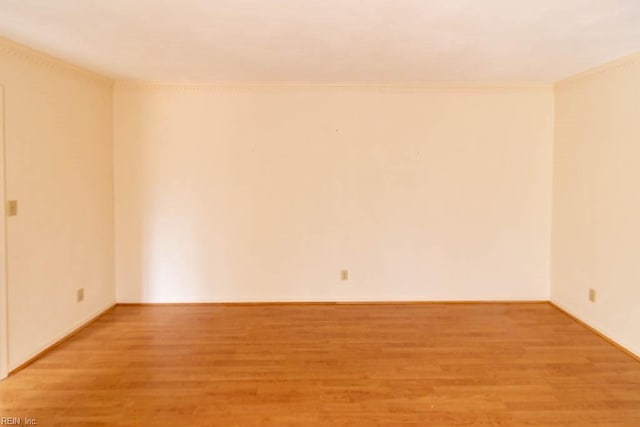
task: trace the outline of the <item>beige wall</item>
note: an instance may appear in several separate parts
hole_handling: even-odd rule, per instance
[[[385,300],[493,300],[548,299],[549,292],[550,217],[553,96],[551,87],[454,88],[430,87],[282,87],[120,86],[115,91],[116,235],[117,296],[119,301],[170,302],[198,301]],[[340,269],[350,269],[350,281],[339,281]]]
[[[0,85],[4,86],[6,127],[7,197],[20,200],[20,216],[8,220],[9,369],[16,366],[114,302],[114,261],[113,184],[116,188],[116,286],[119,301],[452,300],[548,299],[550,291],[553,301],[639,354],[640,338],[632,325],[640,324],[634,301],[638,300],[640,268],[634,258],[638,250],[640,200],[634,185],[638,181],[639,125],[637,118],[640,73],[637,57],[559,83],[556,87],[553,240],[550,236],[554,93],[549,87],[451,87],[245,86],[225,87],[122,84],[113,92],[109,81],[9,43],[0,42]],[[74,297],[79,287],[85,287],[86,301],[78,305]],[[586,301],[589,287],[599,292],[596,304]],[[350,269],[350,281],[339,281],[339,270]],[[552,283],[549,289],[550,252],[552,256]]]
[[[556,111],[555,142],[552,289],[551,296],[553,301],[634,352],[640,355],[640,312],[639,308],[640,293],[640,198],[640,55],[636,55],[559,83],[556,88]],[[588,288],[597,290],[597,303],[589,303]]]
[[[112,88],[109,81],[4,41],[0,41],[0,85],[4,85],[7,199],[19,199],[19,216],[7,218],[8,246],[8,262],[9,368],[14,368],[114,302],[113,254]],[[85,288],[85,302],[76,303],[76,289]]]

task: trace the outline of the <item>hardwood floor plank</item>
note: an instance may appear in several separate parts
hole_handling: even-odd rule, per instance
[[[465,425],[582,426],[640,426],[640,363],[613,346],[549,304],[490,304],[260,305],[117,306],[40,359],[0,383],[0,416],[37,418],[39,426],[227,426],[280,425],[445,426]]]

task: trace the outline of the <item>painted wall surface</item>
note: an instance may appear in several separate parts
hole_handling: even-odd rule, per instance
[[[18,216],[7,218],[8,257],[9,368],[13,369],[110,305],[114,302],[112,122],[112,86],[108,81],[13,44],[2,41],[0,45],[0,84],[4,86],[7,198],[19,200]],[[85,288],[85,302],[76,303],[77,288]]]
[[[640,56],[637,55],[559,83],[556,87],[556,98],[552,277],[551,300],[640,356],[640,312],[639,308],[640,294],[640,192],[638,188],[640,181]],[[597,291],[596,304],[588,301],[588,291],[591,287]]]
[[[116,209],[116,277],[118,302],[426,300],[546,300],[549,295],[550,212],[553,123],[553,93],[550,87],[260,87],[141,86],[122,84],[115,88],[114,122]],[[340,269],[349,269],[349,281],[340,281]]]
[[[0,39],[0,85],[4,87],[6,151],[6,198],[19,200],[19,216],[7,219],[8,265],[0,273],[8,277],[9,370],[17,366],[115,302],[127,302],[463,300],[512,300],[549,299],[634,352],[640,354],[639,314],[635,308],[640,292],[640,265],[635,260],[640,240],[639,154],[640,59],[637,55],[557,83],[555,91],[550,87],[410,86],[223,86],[119,84],[113,93],[111,81]],[[85,288],[85,302],[76,303],[76,289]],[[597,303],[587,302],[588,289],[597,290]],[[339,280],[342,268],[350,271],[349,281]],[[550,220],[553,176],[553,226]]]

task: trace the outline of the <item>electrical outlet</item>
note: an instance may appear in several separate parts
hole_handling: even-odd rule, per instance
[[[82,302],[84,299],[84,288],[81,288],[77,290],[77,302]]]
[[[593,303],[597,302],[596,301],[596,290],[592,289],[589,289],[589,301]]]
[[[340,276],[342,281],[347,281],[349,277],[349,273],[348,270],[341,270],[341,276]]]

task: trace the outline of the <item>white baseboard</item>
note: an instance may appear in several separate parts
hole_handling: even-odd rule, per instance
[[[591,329],[605,339],[637,359],[640,360],[640,349],[634,347],[616,338],[616,334],[613,333],[606,328],[596,322],[586,321],[582,316],[578,315],[578,311],[556,300],[552,299],[550,302],[554,305]]]
[[[30,363],[65,339],[72,335],[84,326],[91,322],[116,305],[114,302],[110,302],[110,303],[84,317],[73,324],[55,337],[44,343],[22,360],[9,363],[9,373],[12,373]]]

